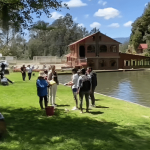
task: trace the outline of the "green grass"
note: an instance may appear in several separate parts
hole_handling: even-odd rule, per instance
[[[96,95],[96,104],[101,107],[90,110],[90,113],[86,113],[82,114],[78,111],[71,111],[71,110],[75,104],[73,98],[70,88],[59,85],[57,95],[57,102],[59,106],[56,111],[55,116],[51,117],[47,117],[44,111],[40,110],[38,99],[36,91],[36,86],[35,82],[37,77],[33,77],[31,81],[22,82],[21,73],[12,73],[9,78],[16,82],[14,85],[6,86],[7,87],[0,86],[0,112],[4,115],[7,126],[7,133],[4,139],[0,140],[0,150],[150,150],[150,109],[148,108],[126,102],[103,96],[99,95]],[[85,106],[85,100],[84,102],[84,108]]]

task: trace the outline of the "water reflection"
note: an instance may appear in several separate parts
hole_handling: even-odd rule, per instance
[[[97,74],[98,80],[98,85],[96,89],[96,92],[111,96],[125,100],[137,103],[150,107],[150,99],[149,101],[150,93],[149,91],[150,87],[149,81],[150,79],[150,71],[133,71],[129,72],[111,72],[99,73]],[[71,79],[71,75],[63,75],[58,77],[61,83],[63,83],[67,82]]]

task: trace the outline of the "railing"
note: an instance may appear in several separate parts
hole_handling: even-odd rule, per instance
[[[80,58],[82,59],[78,59],[78,63],[81,64],[87,64],[87,58]]]

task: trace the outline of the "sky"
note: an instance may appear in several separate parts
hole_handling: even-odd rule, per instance
[[[143,14],[145,8],[147,3],[148,3],[148,0],[61,0],[65,3],[68,4],[69,9],[63,8],[59,11],[51,10],[52,17],[48,18],[44,15],[43,14],[40,20],[43,20],[51,24],[54,20],[58,19],[61,16],[65,16],[66,12],[72,15],[74,21],[80,26],[86,27],[89,31],[93,28],[95,27],[101,31],[103,33],[113,38],[124,37],[129,37],[131,33],[131,24],[139,17]],[[40,19],[38,19],[34,17],[34,21],[38,21]]]

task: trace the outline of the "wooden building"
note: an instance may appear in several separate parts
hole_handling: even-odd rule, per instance
[[[96,33],[81,39],[73,43],[68,46],[70,53],[66,55],[67,59],[67,63],[69,66],[78,68],[90,66],[94,69],[97,70],[109,70],[118,69],[131,68],[135,67],[138,68],[146,66],[148,67],[150,64],[149,62],[148,64],[149,57],[142,56],[129,54],[124,54],[119,52],[119,42],[99,32]]]

